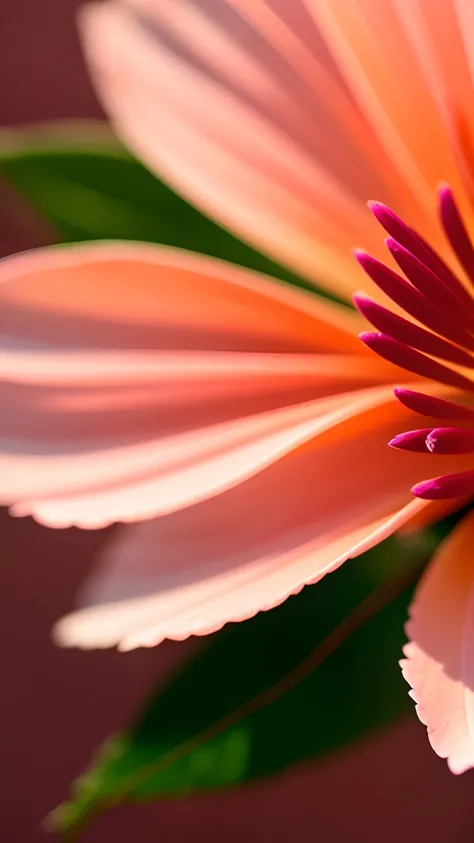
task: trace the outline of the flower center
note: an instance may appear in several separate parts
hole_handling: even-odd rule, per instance
[[[404,275],[399,274],[361,250],[355,252],[359,264],[376,285],[416,323],[384,307],[363,294],[356,294],[353,301],[359,310],[378,331],[360,334],[362,341],[377,354],[408,371],[468,394],[474,399],[474,299],[469,290],[425,240],[382,203],[372,202],[368,205],[389,236],[384,242]],[[474,408],[426,394],[398,387],[394,393],[401,403],[414,412],[440,420],[440,427],[424,427],[399,434],[388,444],[399,449],[436,454],[474,454]],[[474,249],[449,185],[442,185],[438,192],[440,220],[447,238],[469,281],[474,285]],[[474,469],[430,479],[417,484],[411,490],[416,496],[426,499],[446,499],[474,494]]]

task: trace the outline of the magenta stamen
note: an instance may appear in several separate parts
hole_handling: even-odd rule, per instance
[[[451,318],[455,318],[457,323],[461,325],[468,331],[472,330],[473,323],[472,316],[465,306],[456,296],[454,291],[446,286],[435,273],[414,255],[395,240],[390,237],[384,242],[400,268],[411,283],[433,304]]]
[[[472,394],[474,390],[474,381],[442,361],[473,370],[473,357],[467,352],[474,350],[474,298],[434,250],[412,229],[387,207],[375,201],[368,205],[389,235],[385,243],[408,281],[359,250],[355,255],[363,269],[380,289],[420,324],[415,324],[362,294],[355,294],[354,302],[358,309],[380,332],[364,333],[359,336],[367,346],[385,359],[409,372]],[[407,451],[440,455],[474,455],[474,408],[400,387],[395,389],[395,396],[406,408],[427,418],[471,423],[465,427],[453,426],[421,428],[400,433],[388,443],[391,447]],[[439,214],[447,237],[454,252],[470,280],[474,283],[474,249],[449,185],[439,187]],[[427,500],[465,499],[474,497],[474,468],[461,472],[432,478],[412,486],[414,496]]]
[[[361,340],[370,348],[385,359],[404,369],[424,377],[452,386],[469,391],[474,391],[474,383],[467,378],[417,351],[382,333],[373,333],[367,332],[359,335]]]
[[[474,282],[474,250],[469,236],[456,203],[451,189],[449,185],[441,185],[438,190],[439,206],[439,213],[444,230],[454,252],[469,278]]]
[[[400,387],[395,387],[394,392],[396,397],[405,407],[419,414],[435,418],[450,420],[459,420],[474,421],[474,410],[465,406],[461,405],[435,397]]]
[[[410,315],[430,329],[452,341],[465,347],[474,349],[474,339],[465,331],[455,324],[450,324],[446,314],[439,311],[417,290],[404,278],[388,267],[362,250],[356,249],[354,254],[361,267],[372,280],[385,294]]]
[[[466,351],[389,310],[363,294],[358,293],[353,296],[354,303],[364,317],[378,330],[405,344],[431,355],[470,368],[474,367],[474,359]]]
[[[369,202],[368,206],[387,233],[414,255],[426,266],[434,272],[469,308],[473,309],[474,305],[469,293],[445,263],[421,236],[405,223],[392,211],[381,202]]]
[[[445,455],[453,455],[474,452],[474,431],[468,429],[449,427],[433,429],[428,435],[426,439],[426,445],[429,451],[434,454]]]
[[[386,232],[404,246],[423,260],[426,256],[425,244],[421,237],[394,212],[384,204],[378,201],[369,201],[367,205]]]
[[[433,428],[426,428],[424,429],[420,429],[408,431],[397,435],[387,443],[390,447],[401,450],[420,452],[427,452],[427,439]]]
[[[446,475],[430,479],[419,483],[412,487],[411,491],[417,497],[428,500],[439,500],[455,498],[474,494],[474,469],[462,472]]]

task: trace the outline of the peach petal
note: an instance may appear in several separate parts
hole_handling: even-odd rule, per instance
[[[439,231],[434,212],[432,196],[440,177],[451,183],[464,208],[467,199],[458,160],[452,146],[446,111],[434,94],[427,67],[429,66],[425,14],[432,27],[434,16],[438,19],[437,29],[444,27],[445,7],[447,28],[453,38],[452,3],[448,0],[440,10],[436,3],[412,3],[401,0],[387,0],[383,4],[377,0],[308,0],[308,4],[355,96],[377,134],[398,174],[401,194],[413,197],[412,207],[405,210],[404,217],[430,239],[439,239]],[[440,90],[446,91],[446,79],[451,80],[451,66],[458,61],[450,50],[450,64],[440,81]],[[463,72],[458,67],[455,76]]]
[[[451,0],[450,6],[452,6],[452,14],[457,17],[461,37],[465,54],[464,59],[470,71],[471,81],[474,79],[474,36],[472,31],[474,23],[474,10],[469,0]],[[464,86],[460,86],[463,94],[467,93],[469,89]],[[463,72],[462,82],[465,83],[465,77]],[[462,68],[464,72],[465,66],[463,61]],[[459,57],[456,57],[456,62],[460,61]]]
[[[122,649],[155,645],[166,637],[178,639],[211,632],[227,622],[241,620],[278,603],[377,542],[424,508],[425,504],[410,500],[407,490],[411,479],[419,471],[424,459],[413,455],[395,455],[385,443],[400,422],[406,423],[411,415],[389,400],[324,431],[310,443],[300,447],[240,485],[195,506],[121,531],[106,550],[102,565],[86,587],[82,603],[84,608],[59,622],[55,635],[62,644],[89,647],[118,646]]]
[[[103,558],[104,569],[90,584],[84,602],[87,607],[60,620],[55,627],[55,639],[60,645],[90,648],[117,646],[122,652],[144,646],[155,646],[166,638],[182,640],[192,635],[204,635],[215,631],[228,622],[245,620],[258,612],[273,608],[306,585],[314,583],[365,548],[369,531],[373,545],[386,536],[385,522],[381,519],[347,531],[344,536],[328,538],[322,535],[300,547],[285,549],[285,536],[279,536],[282,546],[276,549],[268,543],[259,547],[250,546],[249,551],[262,553],[262,558],[239,564],[237,555],[217,540],[213,549],[201,540],[200,530],[189,533],[189,523],[183,524],[189,543],[183,542],[179,532],[173,538],[166,536],[166,528],[160,519],[122,528]],[[215,563],[215,554],[220,551],[229,555],[219,560],[219,570]],[[184,556],[191,557],[195,567],[192,571],[184,562]],[[137,569],[133,575],[129,572],[132,557]],[[173,543],[181,556],[177,560],[171,548]],[[167,559],[156,564],[156,552]],[[154,576],[143,572],[155,568]]]
[[[443,0],[442,5],[430,2],[420,2],[412,3],[405,0],[396,0],[400,18],[408,38],[417,57],[426,82],[440,109],[447,109],[448,119],[450,108],[464,108],[472,97],[473,91],[470,67],[474,57],[469,44],[472,19],[472,5],[470,0]]]
[[[60,350],[0,353],[0,395],[4,409],[0,421],[0,438],[17,442],[13,449],[18,452],[18,441],[22,436],[26,441],[22,452],[35,452],[34,443],[56,441],[63,453],[69,442],[71,451],[89,451],[104,447],[135,442],[141,436],[144,441],[248,416],[392,381],[393,373],[384,366],[374,366],[372,361],[346,355],[294,355],[223,352],[118,352],[76,350],[72,352]]]
[[[317,383],[332,382],[336,391],[339,381],[342,389],[365,382],[388,382],[393,375],[393,369],[378,358],[374,360],[353,355],[341,355],[276,353],[184,351],[99,350],[75,349],[34,350],[10,349],[4,352],[0,349],[0,376],[11,383],[62,387],[67,386],[98,387],[119,385],[132,386],[159,384],[161,390],[167,385],[173,389],[183,383],[189,390],[194,382],[202,388],[207,384],[214,389],[218,385],[226,391],[238,386],[243,378],[249,391],[253,382],[257,383],[258,389],[284,387],[285,381],[299,383],[310,382]]]
[[[0,354],[2,415],[0,421],[0,500],[12,504],[15,514],[31,513],[56,527],[72,523],[93,527],[115,520],[133,520],[167,512],[214,494],[242,480],[318,432],[323,414],[350,413],[359,407],[357,390],[393,381],[393,368],[362,355],[349,355],[347,350],[360,347],[349,328],[353,320],[343,310],[278,282],[209,259],[138,244],[105,244],[32,252],[3,261],[0,271],[4,304],[0,319],[4,339]],[[368,390],[359,400],[369,403],[379,395]],[[355,395],[348,403],[343,395],[348,391]],[[338,353],[315,353],[333,347]]]
[[[471,37],[473,18],[471,0],[446,0],[441,7],[435,2],[408,2],[396,0],[402,24],[420,65],[425,81],[445,123],[464,184],[457,185],[457,197],[462,207],[462,214],[469,224],[472,237],[474,231],[471,211],[474,186],[471,142],[474,135],[474,118],[468,104],[474,96],[473,72],[474,66],[474,43]]]
[[[469,513],[439,548],[420,582],[411,609],[407,632],[411,642],[403,649],[406,657],[401,663],[404,676],[413,689],[411,693],[416,703],[419,718],[427,726],[429,740],[436,753],[447,760],[452,773],[461,773],[474,766],[474,575],[472,563],[472,546],[474,539],[474,513]]]
[[[54,249],[41,249],[4,259],[0,264],[0,282],[2,286],[2,311],[0,315],[0,332],[13,342],[91,346],[117,348],[160,348],[265,351],[328,351],[362,353],[355,333],[361,322],[349,310],[284,283],[220,261],[181,251],[146,244],[121,242],[71,246]]]
[[[7,455],[0,462],[7,500],[17,501],[10,510],[17,515],[32,514],[38,520],[50,526],[101,527],[113,521],[132,521],[172,512],[216,494],[244,480],[333,426],[356,414],[393,399],[390,387],[354,392],[351,398],[345,394],[229,422],[120,448],[76,453],[72,449],[66,454],[50,449],[43,452]]]
[[[299,27],[291,29],[271,0],[256,3],[224,1],[217,6],[206,0],[184,4],[168,0],[158,4],[127,2],[90,3],[81,11],[80,26],[93,80],[119,133],[138,156],[211,215],[247,239],[318,283],[322,281],[343,296],[349,296],[358,272],[350,258],[351,245],[360,242],[380,254],[380,241],[363,205],[368,193],[393,200],[393,192],[386,183],[392,176],[381,147],[348,94],[308,18],[306,28],[314,32],[310,51]],[[305,5],[297,0],[301,16]]]

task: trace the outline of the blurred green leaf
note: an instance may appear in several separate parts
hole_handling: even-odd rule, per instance
[[[208,643],[149,703],[146,711],[130,732],[113,736],[98,752],[87,772],[73,784],[70,801],[58,807],[51,817],[52,827],[63,832],[73,831],[95,814],[123,801],[166,799],[195,792],[226,787],[272,774],[304,759],[315,758],[336,749],[395,719],[409,708],[407,688],[398,666],[411,587],[397,581],[393,593],[380,598],[379,587],[387,588],[387,576],[415,576],[433,549],[431,534],[426,533],[412,544],[393,538],[361,558],[346,563],[340,569],[272,611],[266,612],[245,623],[230,625],[208,639]],[[268,689],[287,679],[293,670],[317,648],[321,648],[322,663],[295,685],[293,676],[285,693],[279,684],[269,697]],[[368,613],[338,640],[340,625],[364,609]],[[368,597],[379,600],[384,608],[359,606]],[[335,629],[334,653],[323,651]]]
[[[141,240],[179,247],[217,257],[267,274],[314,291],[314,286],[282,267],[233,236],[194,208],[153,175],[121,146],[106,125],[97,121],[96,123],[46,124],[12,130],[0,130],[0,172],[54,227],[60,239],[68,242],[95,239],[114,239]]]

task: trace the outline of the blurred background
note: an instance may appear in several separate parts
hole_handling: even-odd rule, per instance
[[[68,784],[88,762],[92,751],[109,733],[125,724],[148,688],[182,659],[190,645],[167,643],[157,649],[123,654],[55,650],[48,637],[52,621],[72,607],[74,594],[103,538],[102,534],[45,530],[27,520],[10,519],[2,512],[0,532],[3,555],[0,596],[0,662],[4,685],[1,697],[2,796],[0,840],[39,843],[48,836],[39,828],[43,816],[67,795]],[[430,750],[424,731],[413,714],[407,721],[319,764],[303,766],[274,780],[222,795],[117,810],[97,822],[81,839],[86,843],[124,843],[133,837],[143,843],[183,840],[211,843],[222,841],[330,841],[336,843],[350,838],[353,843],[415,843],[429,839],[431,843],[466,843],[474,838],[473,773],[456,779]],[[0,0],[0,126],[8,126],[37,120],[102,116],[83,67],[74,27],[76,0]],[[3,185],[0,189],[0,248],[2,255],[48,242],[50,231]]]

